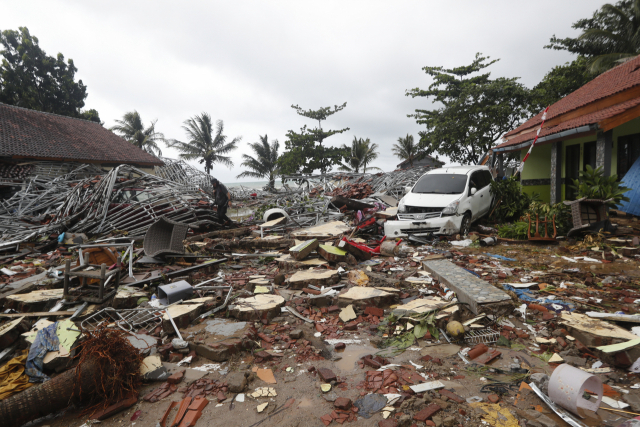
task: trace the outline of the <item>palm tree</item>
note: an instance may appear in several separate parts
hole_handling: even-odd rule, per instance
[[[407,137],[398,137],[398,143],[393,145],[392,152],[399,158],[404,161],[408,160],[410,164],[410,167],[413,167],[413,161],[417,160],[418,154],[418,146],[414,143],[414,139],[413,135],[407,134]]]
[[[118,124],[109,129],[124,139],[141,149],[151,154],[161,156],[162,152],[157,143],[164,140],[164,135],[154,129],[157,121],[152,121],[149,127],[145,129],[139,113],[135,109],[134,111],[125,113],[122,120],[114,120]]]
[[[267,135],[259,136],[259,142],[250,143],[249,145],[257,156],[253,157],[243,153],[243,161],[240,165],[251,169],[236,176],[238,178],[248,177],[269,179],[269,187],[274,188],[276,175],[278,174],[277,164],[279,144],[278,140],[273,140],[269,146]]]
[[[631,5],[621,7],[610,4],[603,5],[600,12],[603,16],[608,15],[611,29],[593,28],[587,29],[578,37],[579,41],[591,42],[595,45],[606,47],[609,52],[598,55],[589,59],[590,71],[598,74],[636,56],[640,53],[640,0],[633,0]]]
[[[208,113],[204,112],[185,121],[182,127],[185,131],[189,140],[188,142],[182,142],[174,139],[168,142],[168,146],[177,148],[181,153],[179,156],[183,159],[188,160],[193,160],[200,159],[199,162],[204,164],[206,173],[210,174],[214,163],[222,163],[230,167],[234,167],[230,157],[225,155],[233,150],[237,149],[237,144],[241,141],[242,137],[237,137],[227,143],[227,136],[223,134],[224,128],[224,124],[221,119],[216,122],[215,136],[211,118]]]
[[[378,147],[377,143],[372,145],[368,137],[366,140],[354,136],[351,146],[343,145],[341,148],[349,153],[345,157],[346,163],[342,163],[338,170],[340,170],[359,173],[361,167],[363,168],[363,172],[366,172],[367,165],[378,157],[376,150]],[[380,169],[375,167],[369,169]]]
[[[363,141],[362,139],[360,140],[365,146],[362,164],[363,166],[363,172],[366,173],[367,165],[374,160],[378,158],[379,153],[377,152],[378,144],[372,143],[368,138]],[[376,167],[370,167],[370,169],[374,169],[381,170],[380,168]]]

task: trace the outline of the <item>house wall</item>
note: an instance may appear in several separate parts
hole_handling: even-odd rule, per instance
[[[524,192],[532,195],[537,192],[540,196],[540,200],[546,203],[550,202],[550,183],[551,161],[551,144],[536,145],[532,151],[530,156],[525,163],[521,176],[521,181]],[[521,150],[521,160],[524,158],[528,151],[528,148]]]

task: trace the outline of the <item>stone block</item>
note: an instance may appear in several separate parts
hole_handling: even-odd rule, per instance
[[[291,289],[299,290],[312,285],[320,288],[323,286],[327,287],[336,284],[340,281],[340,275],[336,270],[321,269],[323,270],[308,270],[298,271],[287,280]]]

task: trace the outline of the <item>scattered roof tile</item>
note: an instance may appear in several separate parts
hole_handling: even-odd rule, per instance
[[[0,103],[0,157],[23,158],[84,162],[89,163],[116,163],[151,166],[164,164],[161,160],[131,144],[95,122],[27,109]]]

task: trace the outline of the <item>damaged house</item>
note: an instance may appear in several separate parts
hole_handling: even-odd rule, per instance
[[[589,165],[595,168],[602,166],[606,177],[616,173],[621,180],[640,156],[640,56],[606,72],[550,106],[536,145],[527,161],[521,174],[521,182],[526,193],[538,193],[543,202],[557,203],[564,200],[573,200],[575,195],[570,187],[572,180],[579,178],[579,173]],[[496,156],[499,172],[504,166],[504,159],[507,154],[518,153],[518,160],[523,159],[530,147],[542,122],[542,112],[503,136],[505,141],[492,150]]]

